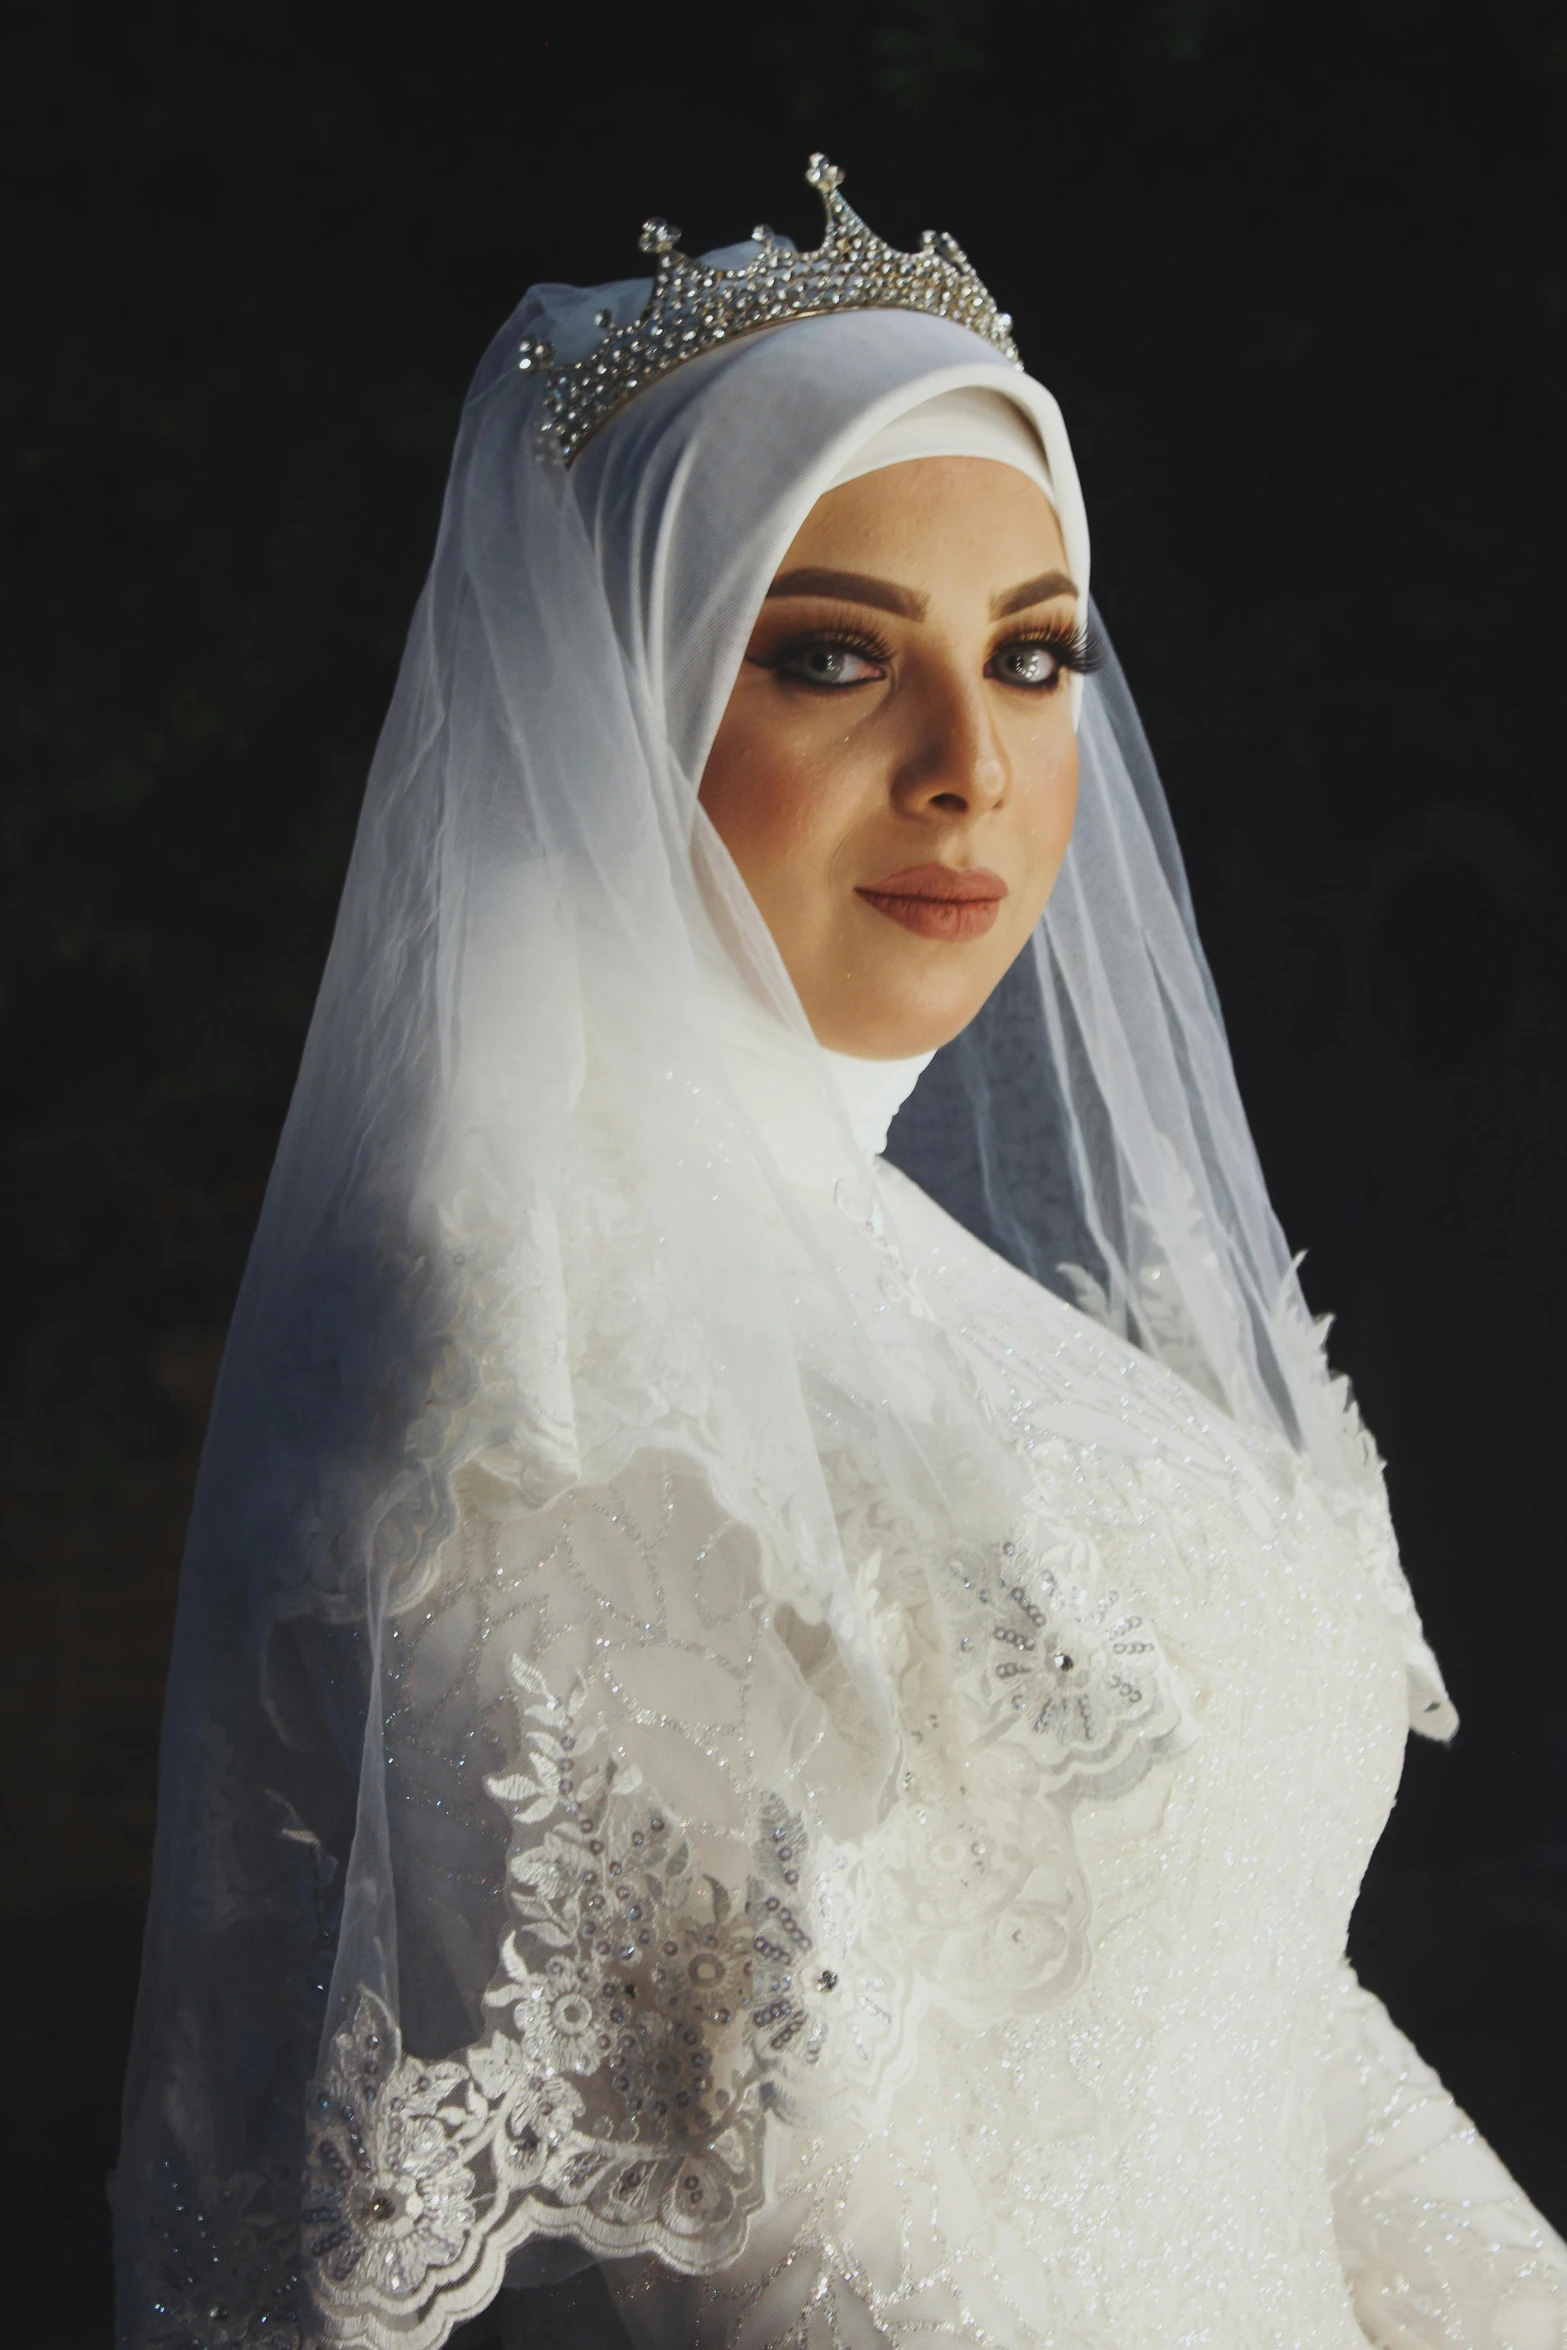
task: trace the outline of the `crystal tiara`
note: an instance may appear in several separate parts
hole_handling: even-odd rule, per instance
[[[953,238],[926,231],[916,252],[899,252],[874,235],[839,193],[843,173],[820,153],[812,155],[805,179],[822,197],[826,220],[823,242],[815,252],[799,252],[763,225],[752,231],[759,253],[741,268],[725,269],[692,259],[677,248],[679,231],[657,217],[643,224],[639,249],[656,257],[657,272],[649,299],[636,319],[617,327],[609,309],[595,314],[602,338],[585,358],[557,365],[551,344],[528,338],[519,347],[518,368],[544,376],[539,432],[544,442],[569,464],[589,437],[637,393],[682,362],[741,335],[804,318],[857,309],[900,309],[947,318],[984,338],[1012,364],[1021,367],[1008,314],[1000,311]]]

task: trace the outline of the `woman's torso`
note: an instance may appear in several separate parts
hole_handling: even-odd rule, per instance
[[[832,1933],[817,1939],[839,1977],[816,2013],[866,1979],[868,2006],[919,2015],[872,2089],[829,2120],[774,2121],[769,2195],[742,2256],[720,2280],[674,2280],[656,2266],[617,2272],[623,2313],[639,2342],[725,2345],[1030,2344],[1343,2350],[1360,2343],[1334,2245],[1319,2096],[1331,1998],[1352,1902],[1396,1788],[1407,1725],[1403,1645],[1352,1511],[1337,1512],[1279,1448],[1257,1449],[1184,1383],[1012,1271],[899,1178],[892,1198],[923,1309],[946,1324],[1032,1475],[1038,1511],[1022,1550],[1054,1565],[1054,1602],[1029,1614],[1009,1596],[1007,1561],[963,1612],[930,1605],[929,1567],[884,1542],[877,1570],[882,1630],[911,1761],[895,1808],[843,1876]],[[1099,1683],[1073,1733],[1038,1721],[1085,1674]],[[984,1639],[1014,1672],[977,1699],[973,1660]],[[844,1496],[851,1544],[865,1554],[864,1495]],[[997,1730],[994,1698],[1010,1686],[1016,1719]]]

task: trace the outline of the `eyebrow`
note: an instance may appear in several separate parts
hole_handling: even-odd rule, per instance
[[[1051,571],[994,596],[991,601],[991,617],[998,620],[1061,596],[1076,597],[1077,591],[1069,575],[1059,571]]]
[[[779,575],[767,590],[767,599],[791,596],[816,596],[865,605],[917,621],[924,619],[929,603],[925,594],[876,577],[826,568],[808,567]],[[1076,596],[1075,584],[1065,572],[1051,571],[991,597],[991,617],[999,620],[1061,596]]]
[[[804,568],[777,576],[767,591],[767,599],[789,596],[828,597],[869,606],[917,621],[924,618],[929,599],[921,593],[875,577],[825,568]]]

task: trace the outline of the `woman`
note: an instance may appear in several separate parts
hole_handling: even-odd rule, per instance
[[[1444,1737],[1453,1719],[1396,1565],[1374,1453],[1323,1360],[1260,1183],[1147,746],[1088,629],[1088,537],[1063,423],[955,246],[897,256],[866,232],[816,158],[829,229],[818,255],[770,238],[690,264],[655,222],[656,284],[536,289],[483,364],[465,415],[437,552],[370,787],[329,967],[225,1364],[191,1535],[170,1698],[157,1883],[118,2183],[128,2344],[627,2341],[642,2345],[1286,2346],[1556,2344],[1567,2305],[1567,2256],[1342,1963],[1349,1907],[1395,1789],[1407,1725]]]

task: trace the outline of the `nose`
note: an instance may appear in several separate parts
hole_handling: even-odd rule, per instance
[[[955,675],[931,682],[911,715],[911,737],[893,780],[893,796],[900,813],[950,818],[983,814],[1004,802],[1011,785],[1010,764],[987,702],[976,683]]]

